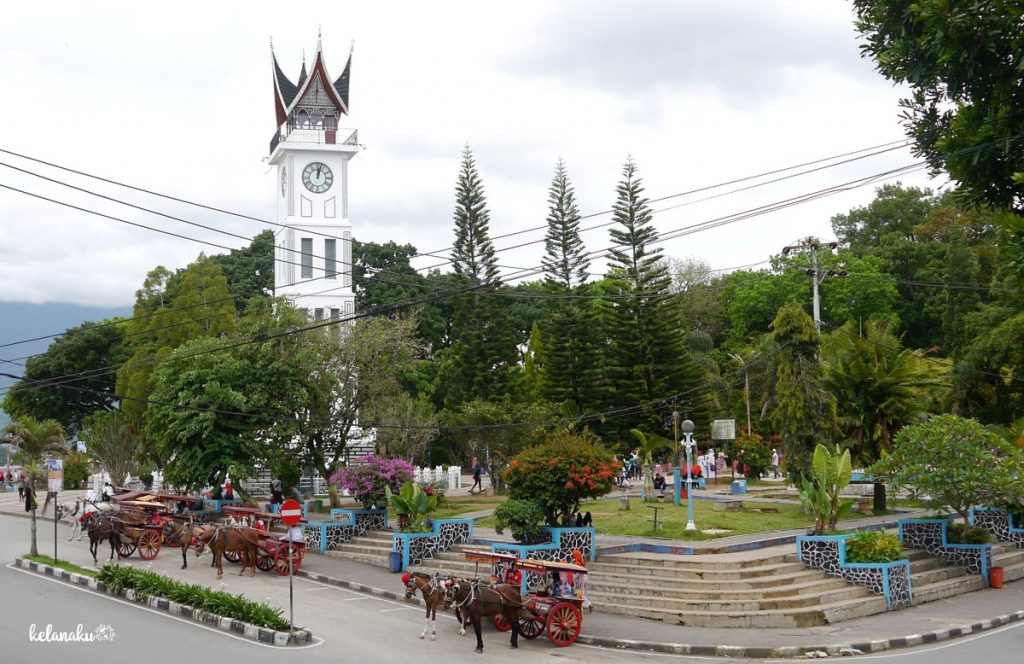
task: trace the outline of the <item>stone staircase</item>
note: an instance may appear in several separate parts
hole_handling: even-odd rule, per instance
[[[885,599],[862,588],[798,563],[792,544],[736,554],[677,556],[665,554],[635,553],[610,555],[588,564],[587,593],[595,611],[649,618],[682,625],[710,627],[803,627],[829,624],[887,611]],[[984,579],[918,550],[908,550],[916,605],[986,588]],[[392,533],[378,530],[352,540],[326,555],[387,567]],[[465,561],[464,549],[487,548],[480,545],[462,544],[412,568],[425,573],[468,577],[489,575],[488,566]],[[1004,568],[1005,582],[1024,578],[1024,552],[1008,544],[993,545],[993,564]]]
[[[391,549],[393,532],[389,531],[368,531],[362,536],[354,537],[351,541],[340,545],[337,549],[326,551],[323,555],[360,562],[386,568],[388,567],[388,555]]]

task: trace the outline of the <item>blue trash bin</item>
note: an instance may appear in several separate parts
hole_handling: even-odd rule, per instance
[[[739,495],[746,494],[746,480],[734,480],[731,485],[731,493],[734,495]]]
[[[402,571],[402,554],[398,551],[391,551],[389,554],[389,570],[393,573],[398,573]]]

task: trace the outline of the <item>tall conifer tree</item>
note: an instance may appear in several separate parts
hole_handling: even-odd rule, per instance
[[[572,402],[581,414],[598,403],[600,385],[600,340],[596,305],[592,300],[552,299],[541,326],[544,333],[541,338],[545,397],[556,402]],[[547,288],[553,293],[568,296],[589,294],[586,285],[589,263],[579,231],[580,217],[573,188],[563,162],[559,159],[549,190],[548,230],[545,241],[545,254],[542,260]]]
[[[508,367],[514,362],[516,349],[503,302],[492,293],[500,284],[494,248],[489,236],[489,217],[483,185],[468,145],[464,151],[456,187],[455,224],[455,240],[452,256],[453,269],[461,286],[472,290],[456,298],[452,329],[452,370],[446,401],[446,406],[455,407],[477,398],[489,399],[507,393],[509,378]]]
[[[614,408],[650,404],[632,413],[618,416],[608,423],[610,430],[620,433],[633,427],[659,429],[667,410],[675,406],[683,416],[693,420],[701,430],[709,426],[703,377],[690,356],[682,338],[681,310],[670,301],[671,276],[660,249],[651,247],[658,239],[658,234],[652,223],[652,214],[633,160],[629,157],[623,169],[623,178],[617,186],[617,199],[613,207],[613,219],[617,225],[610,230],[613,246],[610,252],[610,294],[606,318],[609,349],[607,356],[607,377],[613,389],[614,400],[608,404]],[[666,398],[664,403],[649,403]]]

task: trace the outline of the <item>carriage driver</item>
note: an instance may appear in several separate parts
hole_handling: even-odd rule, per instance
[[[502,578],[503,583],[511,585],[517,588],[521,588],[522,576],[522,572],[518,569],[515,561],[513,561],[506,570]]]

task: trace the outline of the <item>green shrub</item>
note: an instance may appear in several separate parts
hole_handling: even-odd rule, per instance
[[[160,597],[207,612],[276,630],[288,630],[289,624],[282,616],[282,610],[271,607],[265,603],[254,602],[241,595],[235,595],[197,585],[185,584],[158,574],[128,566],[105,564],[95,576],[111,593],[118,594],[130,589],[143,598],[151,596]]]
[[[771,466],[771,449],[768,444],[764,443],[759,435],[755,434],[749,437],[739,436],[736,441],[734,448],[735,454],[740,463],[747,466],[747,478],[758,478]]]
[[[857,533],[846,540],[846,561],[852,563],[883,563],[892,562],[903,558],[903,547],[897,535],[878,531],[863,531]]]
[[[502,534],[505,528],[509,528],[514,539],[519,542],[529,544],[542,542],[546,536],[541,527],[545,520],[545,515],[541,506],[537,501],[510,499],[497,506],[494,513],[495,519],[495,529],[498,534]]]
[[[988,544],[991,540],[991,534],[986,530],[980,527],[974,526],[968,526],[962,523],[952,523],[948,526],[947,533],[947,541],[952,544]]]
[[[69,451],[64,460],[63,468],[64,474],[64,484],[66,489],[75,489],[80,488],[85,485],[89,475],[89,458],[87,454],[75,451]]]

